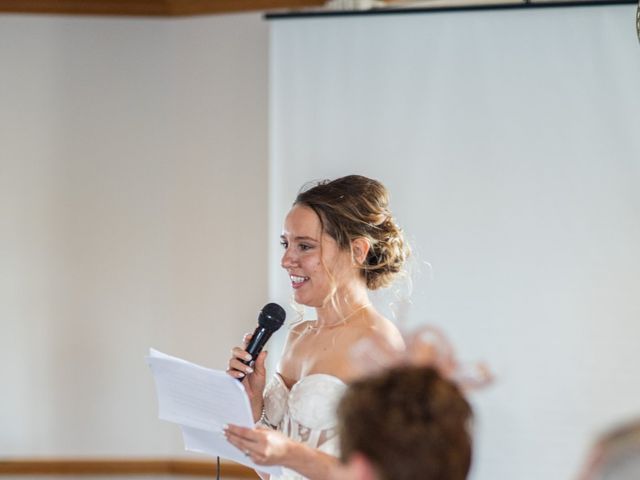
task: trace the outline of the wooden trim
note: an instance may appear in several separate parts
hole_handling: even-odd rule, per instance
[[[97,15],[136,16],[184,16],[254,11],[263,11],[298,9],[321,6],[325,0],[0,0],[0,13],[31,13]]]
[[[212,461],[162,458],[152,459],[127,458],[115,459],[59,459],[0,459],[0,477],[4,475],[168,475],[201,476],[214,477],[216,470],[216,463]],[[253,470],[233,462],[221,462],[221,475],[225,477],[242,478],[259,478]]]

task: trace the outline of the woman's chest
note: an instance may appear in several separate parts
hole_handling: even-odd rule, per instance
[[[288,349],[283,354],[280,367],[280,371],[290,385],[301,378],[313,373],[323,373],[343,378],[348,370],[350,353],[353,342],[338,336],[319,334],[307,334],[301,336],[289,345]]]

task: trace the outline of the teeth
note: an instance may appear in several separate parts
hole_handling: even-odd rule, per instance
[[[301,283],[307,279],[307,277],[303,277],[291,275],[290,277],[293,283]]]

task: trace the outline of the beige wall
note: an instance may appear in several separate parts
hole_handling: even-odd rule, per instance
[[[0,456],[65,455],[156,455],[181,453],[182,448],[177,428],[157,420],[152,380],[143,358],[150,346],[214,367],[223,367],[230,347],[255,324],[256,312],[267,299],[267,26],[257,14],[173,20],[37,16],[0,16],[0,406]]]

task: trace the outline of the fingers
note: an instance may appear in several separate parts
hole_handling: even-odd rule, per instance
[[[266,370],[265,365],[266,359],[268,352],[266,351],[262,351],[258,356],[255,362],[254,367],[255,372],[260,375],[266,375]]]
[[[250,341],[253,336],[253,334],[251,333],[246,333],[243,338],[243,350],[245,350]]]
[[[253,450],[251,449],[255,444],[244,439],[237,437],[230,436],[226,438],[230,444],[234,446],[240,450],[248,456],[250,456],[253,454]]]
[[[295,443],[283,434],[269,429],[246,428],[235,425],[227,425],[224,430],[225,436],[229,443],[241,450],[245,455],[249,456],[254,463],[262,465],[271,465],[282,464],[291,452],[292,445]]]
[[[266,433],[257,430],[233,425],[227,425],[224,429],[225,436],[229,443],[233,445],[240,450],[252,460],[255,464],[269,464],[265,449],[266,447],[264,434]]]
[[[253,438],[251,429],[232,425],[229,425],[224,428],[224,434],[227,440],[243,452],[250,452],[255,451],[258,443],[256,438]]]
[[[236,378],[244,378],[247,374],[253,373],[254,369],[251,367],[234,358],[229,361],[229,367],[227,371],[230,375]]]
[[[250,354],[246,352],[243,348],[239,347],[234,347],[231,352],[233,357],[238,359],[241,360],[248,361],[252,358]]]
[[[226,437],[229,438],[231,437],[245,440],[250,441],[254,443],[258,441],[259,436],[255,430],[255,429],[243,427],[235,425],[230,424],[225,426],[223,430]]]
[[[253,368],[243,363],[250,361],[252,357],[245,350],[248,341],[253,336],[250,334],[246,334],[244,338],[245,340],[242,347],[234,347],[231,352],[232,358],[229,360],[227,372],[228,373],[235,378],[240,379],[253,372]]]

